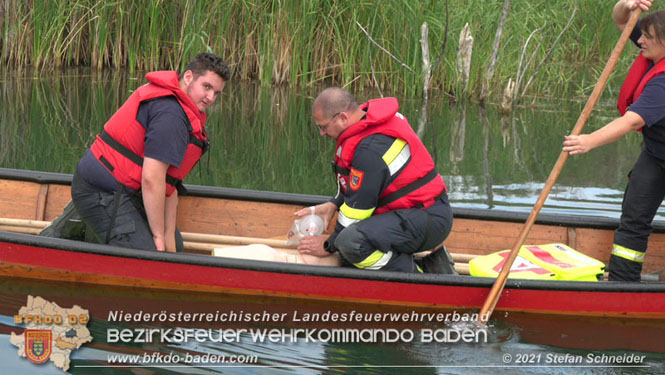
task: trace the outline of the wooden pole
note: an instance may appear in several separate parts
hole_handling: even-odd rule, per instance
[[[182,234],[186,249],[194,250],[200,252],[210,251],[216,247],[238,246],[256,244],[263,244],[284,252],[293,253],[297,251],[295,246],[286,246],[286,240],[237,236],[218,235],[184,232]],[[4,231],[27,234],[37,234],[52,222],[21,219],[0,218],[0,230]],[[479,256],[474,254],[450,253],[456,263],[467,263],[471,260]],[[423,252],[416,255],[425,256],[429,252]],[[466,271],[468,275],[468,265]]]
[[[568,153],[562,151],[542,191],[534,207],[531,212],[519,237],[512,248],[510,253],[503,266],[479,314],[479,323],[486,323],[489,319],[498,301],[503,290],[512,265],[518,253],[546,200],[568,157]],[[639,18],[641,11],[638,6],[633,12],[609,58],[601,75],[576,124],[571,133],[573,135],[580,135],[583,128],[597,102],[613,70],[617,63],[619,57],[629,38],[631,33]]]
[[[238,236],[218,235],[194,233],[182,232],[183,241],[213,243],[219,243],[237,245],[242,245],[261,244],[273,247],[282,248],[290,248],[295,249],[295,246],[287,246],[285,240],[262,238],[246,237]]]
[[[263,244],[270,246],[284,248],[288,247],[285,240],[258,238],[238,236],[217,235],[183,232],[182,235],[184,241],[200,242],[221,243],[238,245]],[[51,224],[49,221],[44,221],[4,218],[0,218],[0,226],[8,231],[18,231],[20,229],[12,230],[13,227],[26,229],[21,233],[39,233],[40,230]],[[32,231],[26,231],[30,228],[35,229]]]
[[[30,220],[22,219],[0,218],[0,225],[13,226],[29,227],[34,228],[38,228],[42,229],[51,224],[52,223],[48,221]]]
[[[31,234],[36,235],[40,233],[42,229],[32,227],[18,226],[0,225],[0,230],[3,231],[18,233],[25,234]]]

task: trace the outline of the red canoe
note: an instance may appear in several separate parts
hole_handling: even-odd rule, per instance
[[[53,220],[68,201],[70,175],[0,169],[0,215],[7,220],[0,227],[0,275],[24,278],[168,290],[237,295],[261,295],[369,304],[465,310],[481,308],[494,280],[463,275],[408,274],[214,257],[209,255],[209,244],[190,244],[190,250],[179,254],[142,251],[18,233],[10,222]],[[521,280],[509,279],[495,311],[515,311],[542,314],[658,319],[665,319],[665,282],[623,283]],[[326,197],[195,186],[189,186],[189,195],[181,199],[178,220],[180,230],[207,234],[270,239],[284,235],[290,226],[293,212],[298,208],[325,201]],[[481,255],[508,248],[521,229],[526,215],[485,210],[456,209],[454,229],[445,245],[462,260],[461,254]],[[530,243],[565,243],[581,252],[606,262],[616,222],[612,220],[543,215],[526,241]],[[661,224],[653,235],[645,265],[645,273],[660,270],[665,266],[665,229]]]

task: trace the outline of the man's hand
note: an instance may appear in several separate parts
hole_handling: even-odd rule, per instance
[[[299,218],[312,214],[318,215],[322,217],[324,221],[324,229],[327,229],[332,218],[337,211],[337,206],[331,202],[327,202],[322,204],[301,209],[295,212],[294,215]]]
[[[323,247],[323,243],[327,240],[327,236],[323,235],[318,236],[308,236],[301,238],[297,248],[300,254],[307,255],[312,255],[318,257],[325,257],[330,255]]]
[[[170,196],[165,197],[165,228],[164,232],[165,242],[165,250],[169,252],[176,252],[176,243],[175,238],[176,222],[178,199],[178,193],[176,189]]]
[[[165,251],[166,248],[163,236],[154,236],[153,234],[153,240],[158,251]]]
[[[164,244],[165,248],[164,247],[165,251],[170,252],[176,252],[176,247],[175,234],[171,234],[173,235],[166,236]]]

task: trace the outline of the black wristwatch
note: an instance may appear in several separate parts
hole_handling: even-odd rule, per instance
[[[323,243],[323,247],[326,252],[331,253],[331,254],[336,252],[336,250],[328,240],[327,240]]]

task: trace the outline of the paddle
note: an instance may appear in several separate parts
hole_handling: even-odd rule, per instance
[[[478,322],[482,324],[486,323],[491,315],[497,303],[504,288],[510,270],[518,253],[546,200],[568,157],[568,153],[562,151],[541,192],[539,197],[530,214],[520,235],[511,250],[480,312]],[[595,87],[573,129],[570,135],[579,135],[597,102],[613,70],[624,47],[628,40],[633,29],[636,24],[641,13],[639,6],[633,12],[609,58],[601,75]]]

